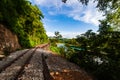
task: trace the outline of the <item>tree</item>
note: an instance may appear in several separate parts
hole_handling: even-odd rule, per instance
[[[120,1],[118,0],[94,0],[94,2],[97,2],[97,6],[96,6],[99,10],[104,12],[106,17],[104,20],[100,21],[99,29],[98,32],[99,32],[98,34],[94,33],[90,30],[89,30],[85,33],[79,36],[78,36],[76,40],[78,41],[81,46],[79,47],[83,47],[86,48],[86,51],[81,51],[71,56],[72,61],[76,63],[91,73],[96,76],[97,80],[119,80],[120,78],[120,57],[120,49],[119,51],[120,45]],[[83,3],[81,4],[87,5],[90,0],[77,0]],[[100,61],[102,61],[102,63],[96,62],[94,59],[96,58],[100,58]],[[64,0],[65,3],[68,0]],[[88,45],[89,47],[89,48],[87,47]]]
[[[55,34],[55,38],[58,39],[62,38],[62,34],[61,36],[60,32],[56,31]]]
[[[0,23],[1,23],[7,26],[7,28],[11,30],[13,33],[17,34],[18,38],[19,38],[19,42],[21,46],[26,48],[27,47],[34,47],[35,45],[43,43],[48,41],[48,39],[42,22],[41,19],[44,17],[42,13],[36,5],[32,5],[29,1],[25,0],[1,0],[0,3]]]

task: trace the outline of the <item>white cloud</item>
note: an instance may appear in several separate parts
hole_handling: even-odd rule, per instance
[[[54,32],[47,32],[45,33],[49,36],[54,36]]]
[[[98,12],[98,10],[94,7],[96,7],[96,3],[91,2],[93,1],[89,2],[89,4],[87,6],[83,5],[84,6],[80,6],[80,3],[76,2],[78,1],[76,0],[75,1],[70,3],[73,3],[68,5],[69,7],[72,6],[72,10],[69,12],[68,16],[73,18],[74,19],[79,21],[83,21],[83,22],[92,24],[96,26],[98,26],[99,22],[98,20],[103,19],[102,13]],[[72,1],[74,0],[68,0],[70,1],[68,2]]]
[[[74,20],[83,21],[83,22],[92,24],[96,26],[100,25],[99,24],[99,21],[97,20],[103,19],[103,17],[101,13],[99,12],[98,11],[95,7],[96,7],[96,3],[90,2],[87,6],[83,5],[79,2],[77,1],[79,0],[68,0],[67,3],[63,4],[61,0],[32,0],[34,3],[43,7],[46,7],[48,9],[48,13],[51,15],[59,14],[63,14],[74,19]]]
[[[60,32],[60,34],[61,34],[63,38],[75,38],[76,36],[82,34],[79,32]],[[55,36],[54,33],[55,32],[46,32],[48,36],[53,36],[51,37]]]
[[[65,38],[75,38],[76,36],[82,34],[79,32],[61,32],[62,36]]]
[[[51,7],[58,8],[62,6],[62,4],[61,0],[32,0],[34,3],[41,6],[50,8]]]

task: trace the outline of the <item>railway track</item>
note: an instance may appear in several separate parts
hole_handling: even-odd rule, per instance
[[[50,80],[50,77],[47,77],[49,76],[51,75],[49,73],[45,74],[45,70],[46,70],[48,70],[48,69],[47,66],[47,64],[46,67],[45,66],[44,64],[46,64],[44,59],[44,56],[41,48],[36,47],[36,48],[21,50],[22,51],[17,51],[13,53],[12,53],[7,57],[1,61],[0,62],[0,80]],[[44,70],[44,66],[46,68],[47,68],[47,69],[45,69]],[[49,75],[46,77],[47,76],[44,75]],[[50,71],[47,71],[48,72]]]
[[[50,52],[46,51],[46,50],[48,46],[47,44],[43,44],[43,45],[36,46],[35,48],[30,49],[26,49],[18,51],[12,53],[1,61],[0,62],[0,80],[93,80],[91,76],[88,75],[85,71],[81,69],[77,66],[76,65],[69,62],[65,59],[57,55],[53,54]]]

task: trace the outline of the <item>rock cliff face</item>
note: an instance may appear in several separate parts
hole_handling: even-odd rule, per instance
[[[20,45],[19,45],[17,36],[14,34],[4,26],[5,25],[0,24],[0,54],[6,51],[9,52],[15,51],[15,50],[20,48]]]

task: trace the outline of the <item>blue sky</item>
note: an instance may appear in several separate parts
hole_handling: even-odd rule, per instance
[[[96,3],[89,2],[88,6],[82,5],[82,4],[77,1],[79,0],[68,0],[67,3],[64,3],[60,0],[29,0],[33,3],[31,4],[36,4],[40,9],[44,15],[44,19],[42,20],[48,36],[54,36],[54,32],[57,31],[59,31],[62,35],[62,36],[67,38],[71,38],[75,37],[75,36],[85,32],[90,29],[94,30],[92,31],[97,31],[98,29],[99,21],[97,20],[100,20],[104,18],[105,17],[103,17],[101,12],[97,12],[99,11],[95,8],[96,4]]]

